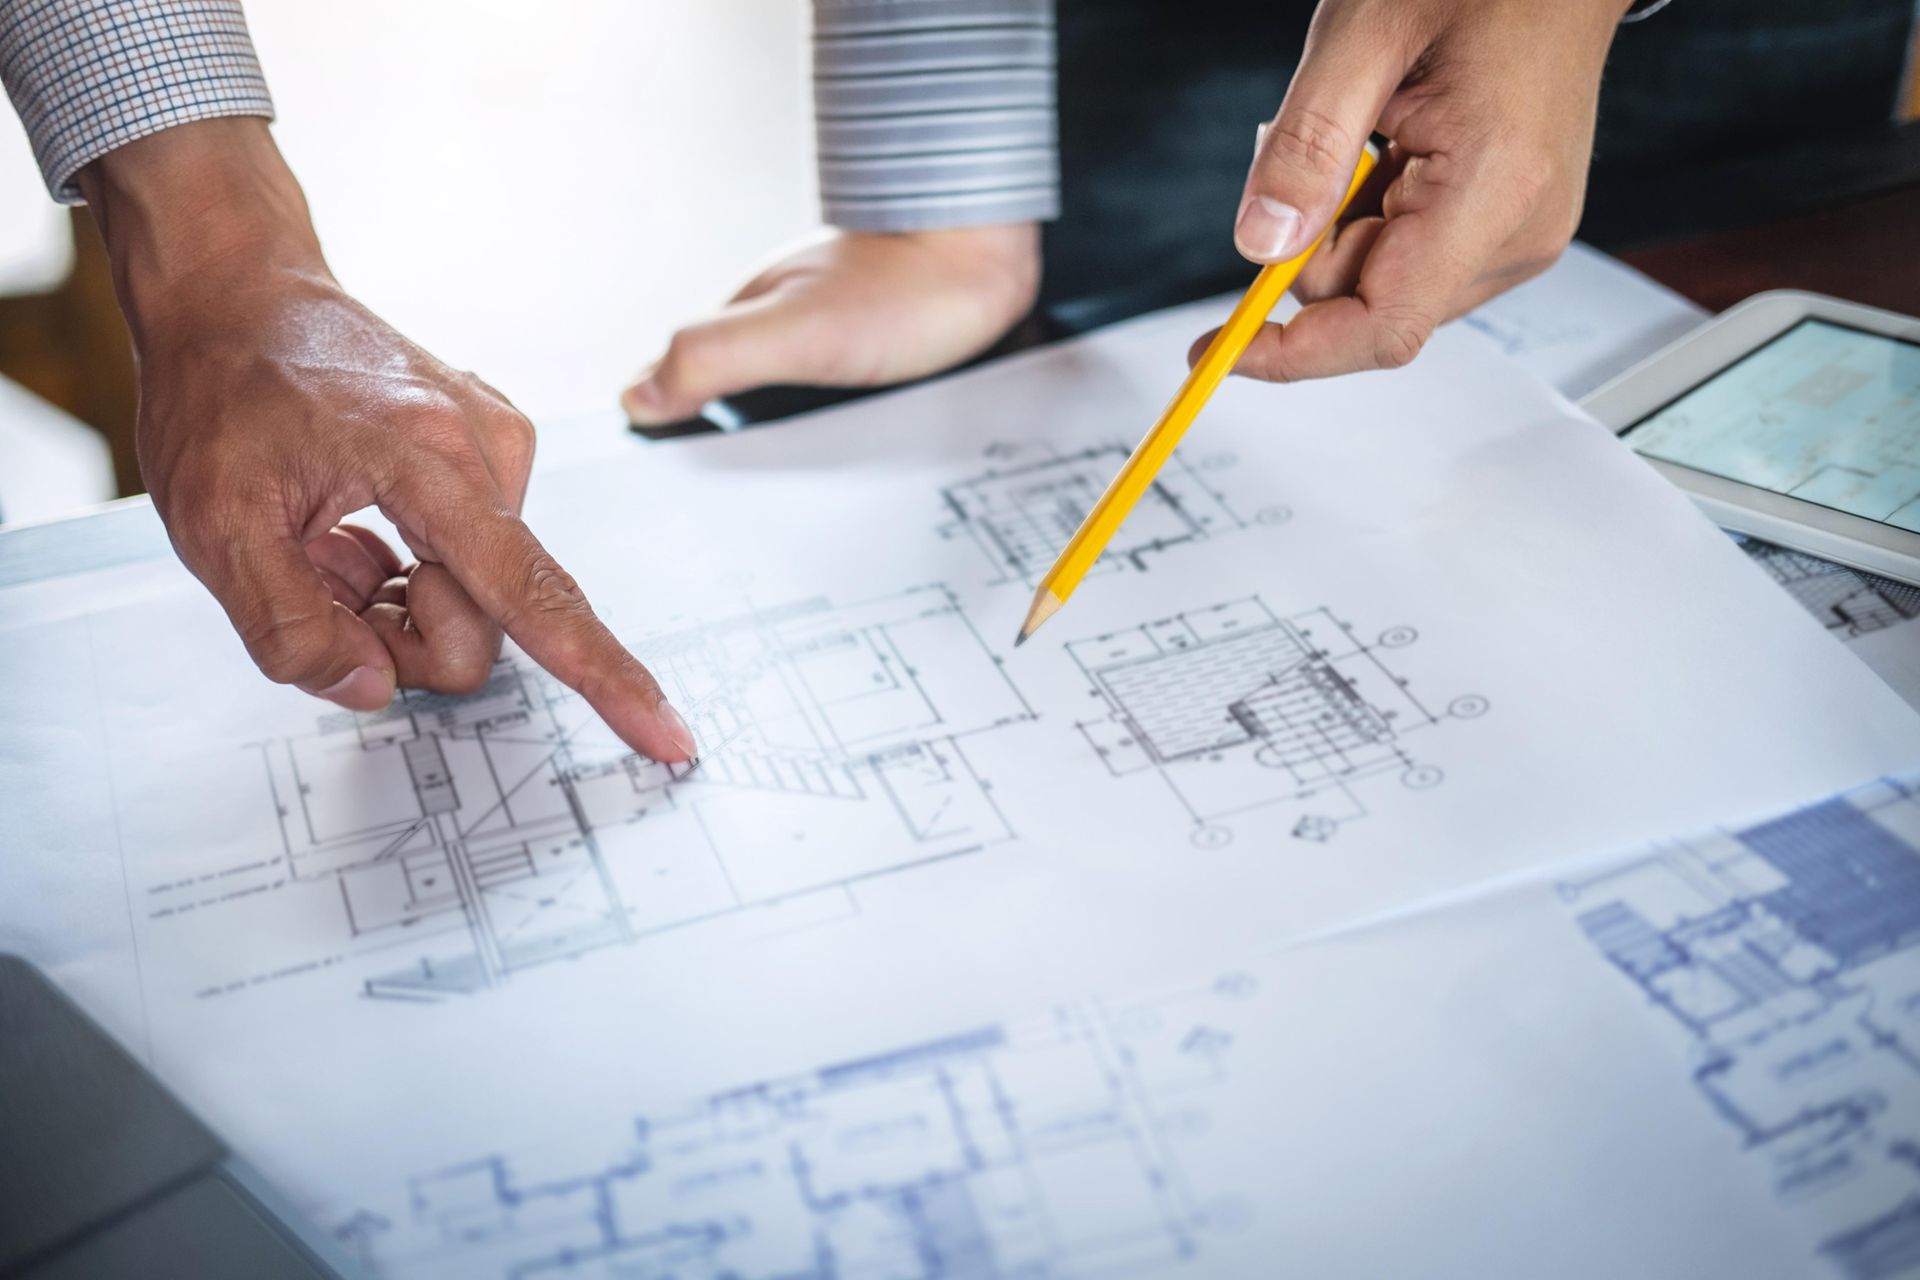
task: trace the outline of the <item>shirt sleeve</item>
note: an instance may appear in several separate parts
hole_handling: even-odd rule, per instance
[[[72,176],[97,158],[126,143],[176,125],[209,118],[238,115],[272,117],[272,103],[249,37],[239,0],[0,0],[0,76],[24,125],[50,191],[63,203],[82,202]]]
[[[820,186],[826,221],[849,230],[895,232],[1052,219],[1060,211],[1053,0],[814,0],[814,88]]]

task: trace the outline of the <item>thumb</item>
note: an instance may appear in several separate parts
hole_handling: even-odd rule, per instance
[[[393,659],[372,629],[348,607],[335,601],[326,582],[297,539],[289,534],[262,533],[238,539],[203,556],[182,557],[218,600],[257,666],[271,681],[291,685],[352,710],[371,711],[387,707],[396,688]]]
[[[1288,260],[1307,250],[1333,220],[1374,125],[1403,78],[1410,60],[1402,44],[1332,6],[1322,6],[1314,21],[1302,59],[1276,118],[1262,128],[1236,221],[1235,244],[1244,257],[1263,264]]]
[[[663,356],[641,374],[622,396],[622,404],[633,424],[652,427],[694,416],[704,404],[719,397],[770,383],[803,379],[806,371],[794,348],[803,336],[804,323],[789,314],[783,298],[771,295],[729,305],[715,317],[681,329],[673,335]]]

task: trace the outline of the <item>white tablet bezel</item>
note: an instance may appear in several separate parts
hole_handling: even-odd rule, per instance
[[[1772,291],[1746,300],[1595,390],[1582,400],[1582,407],[1619,435],[1806,319],[1817,319],[1920,344],[1920,320],[1803,291]],[[1692,496],[1705,513],[1722,527],[1898,580],[1920,586],[1920,534],[1640,454],[1647,463]]]

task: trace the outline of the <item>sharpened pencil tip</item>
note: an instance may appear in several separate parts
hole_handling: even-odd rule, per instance
[[[1015,643],[1016,648],[1031,638],[1046,621],[1061,608],[1062,601],[1046,588],[1041,588],[1036,594],[1034,602],[1023,623]]]

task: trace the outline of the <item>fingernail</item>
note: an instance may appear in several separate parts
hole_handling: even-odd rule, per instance
[[[1294,207],[1263,195],[1252,195],[1244,202],[1235,231],[1236,245],[1245,256],[1260,262],[1282,261],[1294,254],[1294,243],[1302,223],[1302,215]]]
[[[643,426],[659,425],[667,420],[659,406],[659,392],[650,372],[627,390],[622,395],[622,406],[633,424]]]
[[[693,734],[683,717],[670,703],[663,701],[658,706],[659,716],[672,743],[690,761],[697,757],[697,749]]]
[[[380,670],[363,666],[356,668],[347,676],[333,685],[318,692],[316,696],[354,711],[377,711],[385,708],[392,701],[393,687],[388,676]]]

